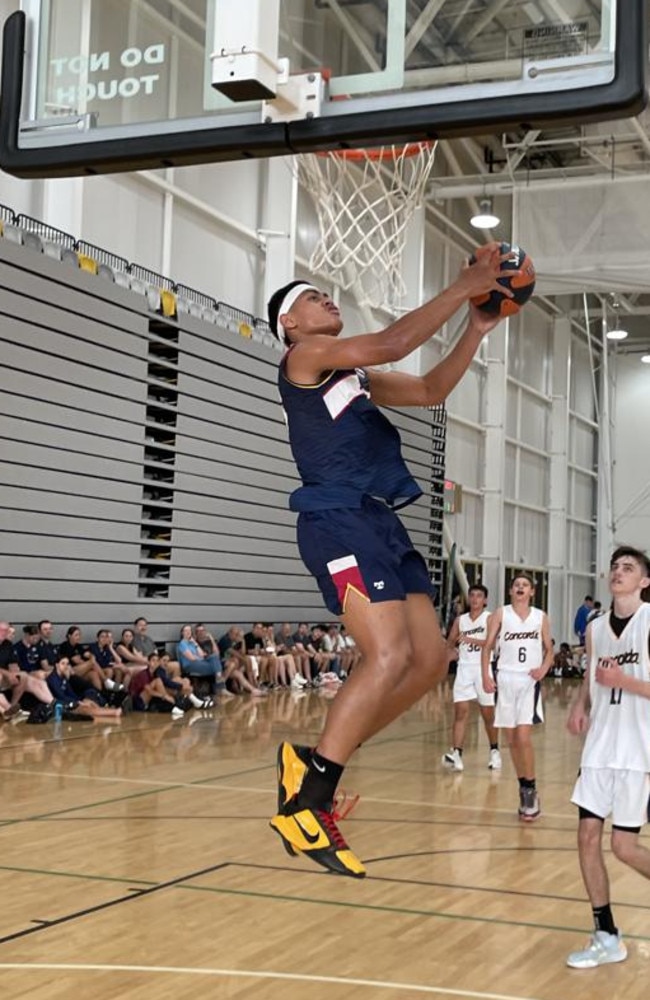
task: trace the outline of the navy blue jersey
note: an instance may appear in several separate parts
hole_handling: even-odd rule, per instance
[[[380,498],[396,510],[420,497],[423,492],[411,475],[401,455],[401,440],[397,430],[370,399],[369,382],[364,369],[337,370],[330,373],[317,385],[301,386],[290,382],[286,375],[286,354],[279,367],[278,384],[288,424],[290,445],[303,485],[290,495],[290,509],[301,512],[341,508],[359,508],[364,497]]]
[[[53,670],[47,678],[47,684],[54,698],[59,701],[69,706],[78,704],[78,699],[71,686],[69,679]]]

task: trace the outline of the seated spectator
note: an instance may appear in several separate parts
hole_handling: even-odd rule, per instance
[[[218,656],[220,655],[218,646],[212,634],[208,632],[204,624],[199,623],[194,626],[193,635],[196,641],[203,651],[206,656],[214,655]]]
[[[10,625],[6,622],[0,622],[0,692],[2,692],[2,707],[7,706],[4,710],[6,718],[14,718],[26,717],[29,713],[21,709],[21,700],[24,694],[29,693],[42,702],[47,697],[42,672],[38,670],[27,673],[19,668],[18,659],[14,646],[8,637],[10,633]]]
[[[285,650],[279,650],[275,642],[273,623],[263,626],[265,654],[274,656],[276,666],[276,682],[281,686],[290,686],[294,688],[301,688],[306,685],[306,681],[297,669],[294,659],[291,653]]]
[[[244,634],[243,638],[246,654],[255,658],[258,666],[260,685],[273,686],[277,684],[277,662],[274,654],[265,652],[266,639],[264,626],[261,622],[257,622],[252,625],[251,630]]]
[[[138,668],[132,666],[128,667],[124,665],[112,645],[110,633],[107,629],[100,629],[97,633],[96,642],[90,645],[89,651],[93,656],[98,665],[103,671],[106,677],[116,682],[116,690],[123,690],[125,686],[123,680]]]
[[[66,711],[95,719],[114,720],[121,718],[123,709],[108,707],[101,703],[102,699],[93,687],[89,687],[85,693],[85,697],[78,698],[71,684],[71,678],[73,671],[72,665],[67,657],[63,656],[59,660],[47,678],[47,686],[50,692],[50,702],[57,701],[62,703]]]
[[[327,625],[314,625],[311,631],[311,645],[315,652],[317,668],[320,676],[326,673],[335,673],[338,677],[339,669],[339,665],[336,653],[329,651],[326,647],[325,638],[327,630]]]
[[[349,656],[349,664],[346,668],[349,675],[354,667],[358,665],[361,655],[354,639],[346,630],[345,626],[341,623],[340,628],[340,635],[342,639]]]
[[[220,637],[217,644],[219,653],[229,678],[234,676],[233,670],[241,671],[247,683],[241,686],[250,693],[260,690],[258,681],[259,675],[259,663],[257,657],[246,654],[243,629],[237,626],[231,626],[227,633]],[[234,664],[234,666],[228,667],[228,664]]]
[[[297,643],[294,637],[291,623],[284,622],[275,636],[275,641],[279,652],[284,653],[290,653],[296,666],[297,670],[304,679],[307,685],[311,681],[310,662],[309,654]]]
[[[17,667],[16,654],[15,656],[13,644],[9,638],[9,633],[10,627],[8,622],[4,621],[0,621],[0,668],[5,669],[12,665]]]
[[[223,680],[222,664],[218,654],[213,654],[206,655],[192,634],[192,626],[184,625],[181,630],[180,637],[177,647],[177,657],[184,675],[204,677],[211,678],[210,693],[213,694],[215,690],[215,685]]]
[[[109,690],[114,690],[116,685],[114,681],[107,677],[103,670],[97,663],[93,655],[81,641],[81,631],[78,626],[72,625],[67,629],[66,638],[59,648],[59,657],[67,660],[71,663],[73,678],[72,685],[79,695],[82,687],[76,684],[74,678],[78,678],[86,687],[90,686],[101,692],[105,688]]]
[[[308,655],[309,659],[310,678],[313,682],[319,672],[321,661],[312,643],[311,635],[311,631],[308,623],[300,622],[293,637],[299,651],[303,651]]]
[[[137,651],[134,646],[134,631],[130,628],[125,628],[121,634],[121,638],[116,647],[116,652],[122,662],[128,665],[134,665],[141,669],[147,667],[147,657],[143,654]]]
[[[9,624],[5,621],[0,621],[0,690],[7,692],[15,687],[17,680],[18,666],[13,644],[8,638],[9,632]]]
[[[37,625],[39,637],[37,647],[40,667],[47,675],[57,662],[58,649],[52,642],[53,626],[51,620],[41,620]]]
[[[573,658],[572,652],[568,643],[562,642],[560,647],[554,658],[553,669],[553,675],[559,677],[571,678],[580,676],[580,672],[578,667]]]
[[[45,676],[45,671],[41,669],[38,649],[39,635],[37,626],[33,624],[27,624],[22,628],[23,635],[21,640],[14,645],[14,652],[16,661],[20,670],[26,673],[35,673],[43,679]]]
[[[182,718],[185,711],[176,703],[177,697],[167,690],[161,676],[155,676],[160,667],[160,657],[156,651],[147,658],[147,667],[139,671],[131,678],[129,691],[135,711],[169,712],[173,718]]]
[[[347,671],[343,666],[343,659],[346,649],[339,633],[338,623],[333,622],[325,627],[321,638],[321,650],[335,657],[330,662],[329,669],[338,675],[343,677],[347,676]]]
[[[201,698],[194,694],[189,678],[183,677],[177,680],[169,673],[169,668],[172,661],[169,653],[164,653],[158,656],[158,665],[153,672],[153,676],[161,679],[167,692],[175,696],[180,707],[185,707],[177,699],[187,699],[195,709],[208,709],[214,707],[214,702],[212,698]],[[150,664],[153,668],[154,661],[153,657],[159,654],[151,654]]]
[[[153,653],[158,651],[155,643],[152,638],[148,635],[148,623],[147,619],[143,617],[139,617],[134,621],[132,646],[135,652],[139,653],[147,659]]]

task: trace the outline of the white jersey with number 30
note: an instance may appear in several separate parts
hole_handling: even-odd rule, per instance
[[[498,666],[499,672],[505,671],[527,674],[532,670],[541,666],[544,657],[542,637],[543,610],[531,606],[527,617],[523,619],[516,613],[511,605],[505,605],[502,610],[502,618],[499,636],[499,655]]]
[[[598,661],[603,658],[614,658],[625,674],[646,682],[650,682],[650,658],[648,650],[648,636],[650,629],[650,604],[643,603],[617,638],[611,628],[608,614],[594,620],[590,626],[591,650],[589,685],[591,705],[590,720],[581,762],[583,767],[623,769],[650,772],[650,699],[618,688],[610,688],[596,682],[595,674]]]
[[[459,643],[459,665],[476,666],[480,672],[481,658],[481,647],[473,643],[471,639],[485,640],[487,633],[487,625],[490,613],[486,609],[476,619],[472,619],[470,612],[461,615],[459,619],[459,637],[471,641]]]

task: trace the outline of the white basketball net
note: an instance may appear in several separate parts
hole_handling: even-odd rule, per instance
[[[400,272],[401,259],[409,223],[415,210],[422,202],[425,188],[434,160],[436,144],[423,142],[356,151],[348,155],[333,151],[323,154],[305,154],[295,157],[295,169],[299,182],[310,194],[318,217],[320,237],[310,257],[310,270],[337,277],[343,289],[361,285],[364,298],[373,305],[396,305],[405,293],[406,288]]]

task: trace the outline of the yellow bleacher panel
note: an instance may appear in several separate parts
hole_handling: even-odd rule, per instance
[[[177,313],[177,303],[175,294],[167,289],[162,289],[160,292],[160,304],[162,315],[166,317],[174,317]]]
[[[83,270],[96,276],[98,272],[98,264],[95,259],[87,255],[81,253],[77,253],[79,267]]]

